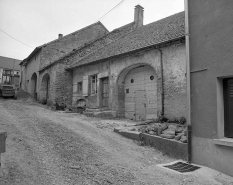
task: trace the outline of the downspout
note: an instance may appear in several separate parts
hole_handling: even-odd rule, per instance
[[[186,82],[187,88],[186,86],[187,92],[186,90],[187,102],[186,114],[187,120],[187,137],[188,153],[188,157],[187,159],[188,163],[191,163],[192,157],[192,143],[191,138],[192,140],[191,125],[191,92],[190,87],[191,89],[190,82],[190,43],[190,39],[189,34],[190,36],[189,27],[189,21],[188,4],[188,0],[186,0],[184,1],[185,7],[185,33],[186,51]]]
[[[161,109],[162,108],[161,112],[161,116],[164,116],[164,82],[163,67],[163,54],[161,49],[159,47],[158,50],[160,54],[160,63],[161,77],[161,107],[162,105]]]

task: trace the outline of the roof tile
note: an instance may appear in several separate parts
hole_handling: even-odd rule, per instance
[[[149,24],[141,27],[137,29],[129,34],[117,40],[112,42],[105,47],[98,50],[83,58],[75,63],[71,64],[69,68],[72,68],[91,63],[97,61],[109,58],[115,56],[130,52],[136,50],[155,45],[171,40],[181,37],[184,37],[185,31],[185,17],[184,12],[181,12]]]

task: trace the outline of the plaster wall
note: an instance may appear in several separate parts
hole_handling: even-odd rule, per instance
[[[222,79],[233,76],[232,67],[233,69],[233,53],[231,50],[233,43],[233,39],[232,34],[233,26],[232,22],[233,18],[233,13],[232,9],[233,5],[233,1],[223,0],[224,1],[212,0],[197,0],[195,1],[189,1],[190,42],[190,57],[191,79],[191,108],[192,140],[192,148],[193,162],[208,166],[233,176],[232,162],[233,150],[232,146],[228,145],[219,145],[214,142],[214,139],[220,139],[224,138],[224,119],[222,85]],[[233,143],[233,139],[229,139],[229,143]]]
[[[35,56],[31,58],[29,62],[28,62],[26,66],[22,67],[23,76],[22,79],[22,89],[30,93],[32,93],[32,89],[31,84],[32,86],[31,78],[34,72],[35,74],[36,72],[37,78],[37,92],[38,94],[39,82],[38,84],[39,80],[38,82],[39,76],[39,71],[38,73],[39,69],[40,61],[41,52],[38,52]]]
[[[161,76],[160,59],[161,55],[159,51],[155,49],[149,49],[151,50],[143,51],[139,52],[125,56],[118,57],[114,59],[92,64],[79,67],[74,69],[73,76],[73,95],[72,102],[74,106],[79,99],[85,99],[87,103],[87,107],[94,108],[100,108],[99,94],[83,96],[77,92],[77,82],[81,82],[83,80],[83,76],[98,74],[99,77],[109,77],[109,109],[116,111],[119,117],[124,117],[124,79],[128,72],[132,69],[138,66],[143,65],[149,65],[155,70],[157,83],[158,85],[157,89],[158,109],[158,116],[161,112]],[[186,67],[185,66],[185,48],[184,44],[179,44],[166,47],[161,49],[163,54],[162,58],[164,67],[164,75],[166,75],[164,80],[165,96],[165,116],[170,118],[177,117],[185,116],[186,96],[185,91],[186,87],[185,74]]]

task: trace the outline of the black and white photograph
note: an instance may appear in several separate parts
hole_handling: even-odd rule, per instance
[[[0,185],[233,185],[233,0],[0,0]]]

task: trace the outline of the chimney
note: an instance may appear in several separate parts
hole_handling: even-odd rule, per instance
[[[142,25],[143,27],[143,14],[144,8],[142,6],[138,5],[136,7],[135,5],[134,20],[136,29],[137,28],[141,27]]]
[[[63,34],[58,34],[58,39],[62,38],[63,36]]]

